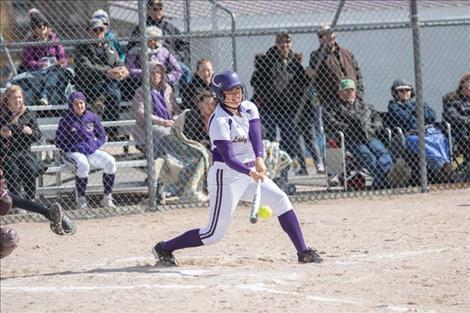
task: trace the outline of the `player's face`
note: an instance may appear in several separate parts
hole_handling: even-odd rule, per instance
[[[11,112],[15,113],[20,111],[24,103],[24,101],[22,93],[19,91],[14,91],[9,97],[7,102],[8,108]]]
[[[238,108],[238,107],[242,100],[242,91],[241,87],[235,87],[224,92],[224,104],[231,108]]]
[[[85,111],[86,105],[84,101],[80,99],[75,99],[73,102],[73,110],[78,116],[82,116],[83,115]]]
[[[214,73],[212,65],[210,62],[205,62],[201,64],[200,65],[197,70],[197,74],[201,79],[207,83],[209,83],[211,80],[212,76]]]

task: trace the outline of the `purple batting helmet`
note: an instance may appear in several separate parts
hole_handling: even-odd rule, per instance
[[[243,90],[243,84],[236,72],[230,70],[226,70],[219,73],[214,74],[212,78],[212,89],[215,94],[219,100],[224,100],[224,91],[232,89],[236,87],[241,87]]]

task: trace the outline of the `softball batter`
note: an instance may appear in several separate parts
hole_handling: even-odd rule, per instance
[[[209,122],[209,132],[213,161],[208,177],[208,185],[210,197],[209,221],[206,227],[189,230],[181,235],[170,240],[157,243],[152,249],[153,254],[164,266],[178,266],[178,262],[173,252],[180,249],[212,244],[222,239],[226,232],[231,218],[239,201],[252,201],[256,189],[256,182],[261,180],[261,201],[273,208],[273,213],[277,216],[282,228],[286,232],[296,248],[299,262],[304,263],[320,263],[322,260],[315,250],[306,246],[298,220],[291,203],[286,194],[265,175],[266,170],[261,133],[261,125],[257,107],[251,101],[244,101],[244,90],[243,85],[237,73],[228,70],[214,75],[212,81],[212,88],[217,97],[218,104]]]

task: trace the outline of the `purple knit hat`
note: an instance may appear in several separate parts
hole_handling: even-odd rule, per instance
[[[69,95],[68,99],[69,103],[69,108],[73,109],[73,103],[75,99],[79,99],[85,102],[86,104],[86,96],[80,91],[74,91]]]

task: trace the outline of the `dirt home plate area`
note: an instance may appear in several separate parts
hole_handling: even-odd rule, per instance
[[[275,218],[260,221],[254,225],[249,222],[249,206],[238,207],[225,239],[215,245],[175,252],[182,265],[178,268],[157,267],[149,249],[155,241],[169,238],[196,226],[204,226],[207,220],[207,209],[175,209],[169,211],[91,220],[77,220],[78,233],[71,237],[59,237],[51,232],[46,223],[23,223],[14,225],[20,236],[19,246],[11,255],[1,261],[1,312],[239,312],[470,312],[470,189],[435,191],[430,193],[350,199],[341,199],[295,204],[307,241],[318,249],[324,259],[323,264],[298,264],[292,245]]]

